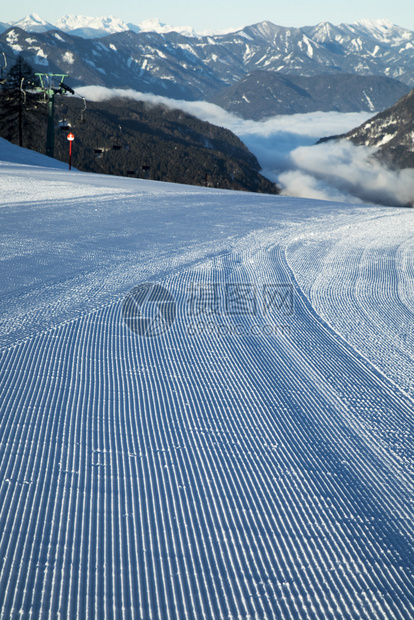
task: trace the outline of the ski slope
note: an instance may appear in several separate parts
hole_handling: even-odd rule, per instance
[[[0,618],[283,619],[413,618],[414,614],[413,417],[413,211],[224,191],[80,173],[0,141],[0,289]],[[160,296],[139,297],[145,284]]]

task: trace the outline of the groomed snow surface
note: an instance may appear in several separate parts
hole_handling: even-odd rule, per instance
[[[71,172],[53,161],[0,142],[1,205],[0,464],[0,618],[285,619],[414,618],[413,554],[413,413],[414,211],[407,209],[354,205],[216,190]]]

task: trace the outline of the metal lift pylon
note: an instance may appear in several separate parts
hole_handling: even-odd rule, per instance
[[[75,95],[75,91],[63,83],[68,74],[36,73],[36,76],[39,78],[41,86],[36,89],[43,92],[48,99],[48,119],[46,145],[46,155],[54,158],[54,120],[55,98],[55,94],[64,94],[68,92]],[[52,84],[58,80],[59,80],[59,86],[57,87]]]

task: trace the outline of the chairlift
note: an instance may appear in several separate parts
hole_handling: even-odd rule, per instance
[[[59,126],[62,131],[66,131],[70,129],[71,127],[71,126],[70,122],[65,119],[63,119],[59,121]]]
[[[122,146],[120,142],[119,137],[117,137],[115,141],[112,145],[112,150],[118,151],[121,150]],[[122,129],[120,125],[118,125],[120,133],[121,131],[122,133]]]
[[[126,174],[128,175],[126,176],[135,176],[137,174],[137,170],[127,170]]]
[[[101,158],[104,151],[103,150],[103,149],[98,147],[94,149],[94,153],[96,154],[97,158],[97,159]]]

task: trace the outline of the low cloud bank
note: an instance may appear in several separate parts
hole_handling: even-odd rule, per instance
[[[386,205],[406,206],[414,203],[414,171],[410,169],[392,171],[373,159],[376,149],[372,147],[364,147],[356,146],[346,140],[335,142],[330,142],[310,147],[301,147],[294,150],[290,155],[292,169],[279,175],[279,181],[283,188],[285,194],[308,197],[325,198],[350,202],[365,202]]]
[[[191,102],[142,93],[133,90],[113,89],[97,86],[77,88],[78,93],[90,100],[101,101],[117,97],[126,97],[145,102],[149,105],[164,105],[169,108],[182,110],[200,119],[228,129],[237,135],[258,159],[264,175],[282,187],[282,193],[286,195],[356,203],[360,202],[378,204],[403,206],[414,203],[414,170],[392,171],[373,159],[374,148],[354,145],[346,140],[327,142],[318,145],[314,144],[319,138],[344,133],[360,125],[372,115],[366,112],[352,113],[323,112],[278,116],[259,122],[241,119],[213,104],[201,101]]]

